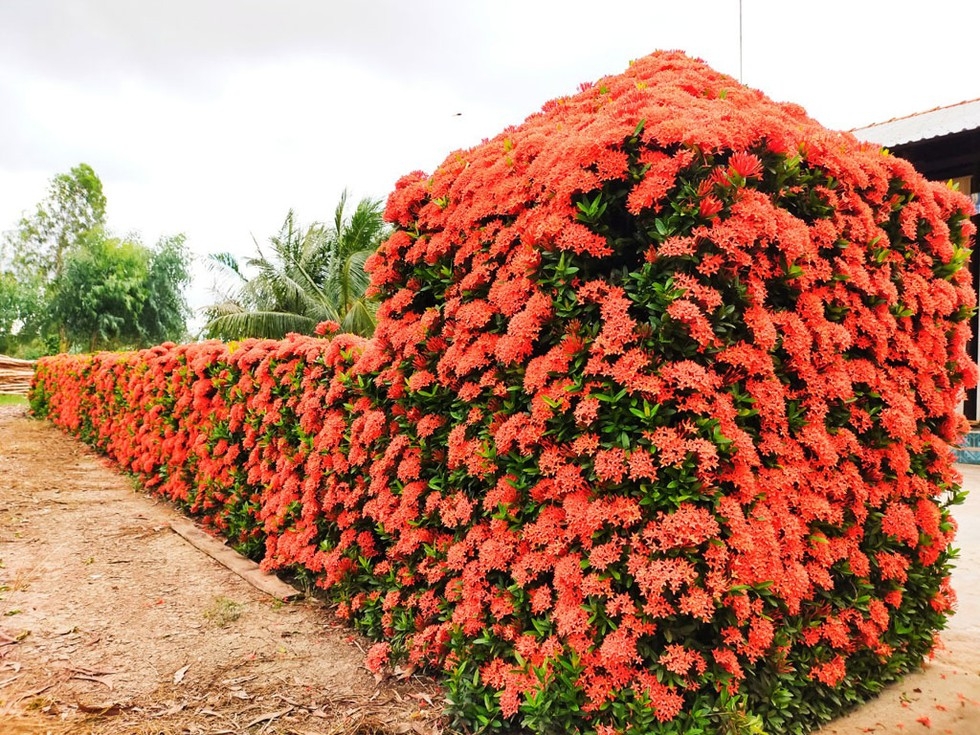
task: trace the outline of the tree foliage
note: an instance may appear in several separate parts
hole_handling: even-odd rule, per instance
[[[187,309],[181,290],[188,281],[188,259],[181,236],[163,239],[153,250],[134,239],[109,238],[100,228],[90,231],[79,245],[69,251],[50,303],[51,316],[63,328],[69,349],[87,351],[145,346],[168,340],[178,340],[184,335]]]
[[[188,311],[182,292],[189,280],[189,259],[182,236],[163,238],[154,249],[145,247],[135,235],[121,240],[107,233],[105,220],[106,200],[100,179],[91,167],[84,163],[52,178],[46,197],[5,236],[0,247],[0,350],[31,357],[54,351],[108,349],[143,346],[184,336]]]
[[[315,222],[304,229],[297,221],[293,210],[289,211],[278,233],[269,239],[270,249],[266,250],[255,241],[256,255],[245,259],[244,268],[230,252],[211,255],[210,265],[232,283],[218,301],[206,308],[206,335],[222,339],[240,339],[248,337],[281,338],[289,332],[312,334],[317,324],[326,321],[338,322],[342,331],[369,336],[375,327],[375,306],[365,295],[369,279],[362,268],[368,256],[375,251],[387,233],[380,202],[363,198],[350,214],[347,209],[347,195],[345,191],[335,210],[332,225]]]
[[[185,337],[189,310],[182,290],[190,283],[189,269],[190,256],[185,246],[185,237],[181,235],[162,237],[150,252],[146,281],[144,285],[146,298],[137,321],[142,344],[155,344],[169,340],[176,341]]]
[[[37,289],[28,284],[23,283],[12,270],[3,270],[0,274],[0,354],[11,354],[17,352],[19,343],[26,337],[28,325],[37,321],[37,316],[40,306]]]
[[[105,224],[106,201],[100,179],[89,165],[83,163],[71,169],[69,173],[56,175],[50,183],[47,197],[38,204],[33,214],[23,216],[13,237],[14,262],[23,270],[39,272],[47,283],[57,280],[62,271],[66,254],[71,248],[78,244],[88,231]]]
[[[142,288],[148,272],[146,254],[136,243],[108,238],[101,232],[92,230],[80,245],[72,249],[67,258],[51,302],[51,316],[64,327],[70,345],[91,351],[121,342],[136,342],[134,331],[142,301]]]

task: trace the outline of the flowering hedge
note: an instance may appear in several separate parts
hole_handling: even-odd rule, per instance
[[[765,727],[771,733],[800,733],[867,698],[923,660],[951,609],[952,505],[962,498],[951,452],[965,428],[956,406],[977,375],[964,351],[975,298],[963,266],[973,232],[968,199],[917,174],[909,164],[847,135],[826,131],[793,105],[780,105],[679,53],[657,53],[562,100],[480,146],[452,154],[431,176],[415,173],[400,180],[385,213],[397,229],[368,265],[382,302],[376,336],[369,342],[346,336],[162,347],[131,354],[55,357],[40,361],[32,399],[34,409],[97,445],[148,485],[199,513],[269,567],[309,574],[354,625],[380,641],[367,656],[373,668],[396,660],[445,670],[455,722],[465,727],[553,732],[713,733]]]

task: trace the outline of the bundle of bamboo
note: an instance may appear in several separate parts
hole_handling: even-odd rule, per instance
[[[34,361],[18,359],[0,354],[0,394],[17,394],[26,395],[29,389],[34,370]]]

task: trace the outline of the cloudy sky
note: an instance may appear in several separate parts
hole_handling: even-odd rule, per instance
[[[980,25],[980,1],[960,0],[903,3],[881,0],[742,0],[742,56],[739,52],[739,0],[511,0],[475,1],[412,0],[0,0],[0,230],[9,228],[44,195],[49,178],[83,161],[91,164],[104,182],[110,227],[118,232],[139,231],[150,243],[162,234],[184,232],[194,252],[250,252],[253,233],[261,241],[274,232],[291,206],[303,222],[328,219],[344,187],[355,197],[385,197],[399,176],[415,169],[431,171],[453,150],[475,144],[520,121],[550,99],[574,92],[579,83],[622,71],[630,60],[659,49],[680,49],[743,81],[778,100],[800,103],[822,124],[843,130],[980,96],[980,67],[974,49]],[[208,283],[198,278],[191,301],[206,303]]]

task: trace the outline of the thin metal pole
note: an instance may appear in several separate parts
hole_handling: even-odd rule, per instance
[[[739,82],[744,84],[743,73],[743,52],[742,29],[742,0],[739,0]]]

